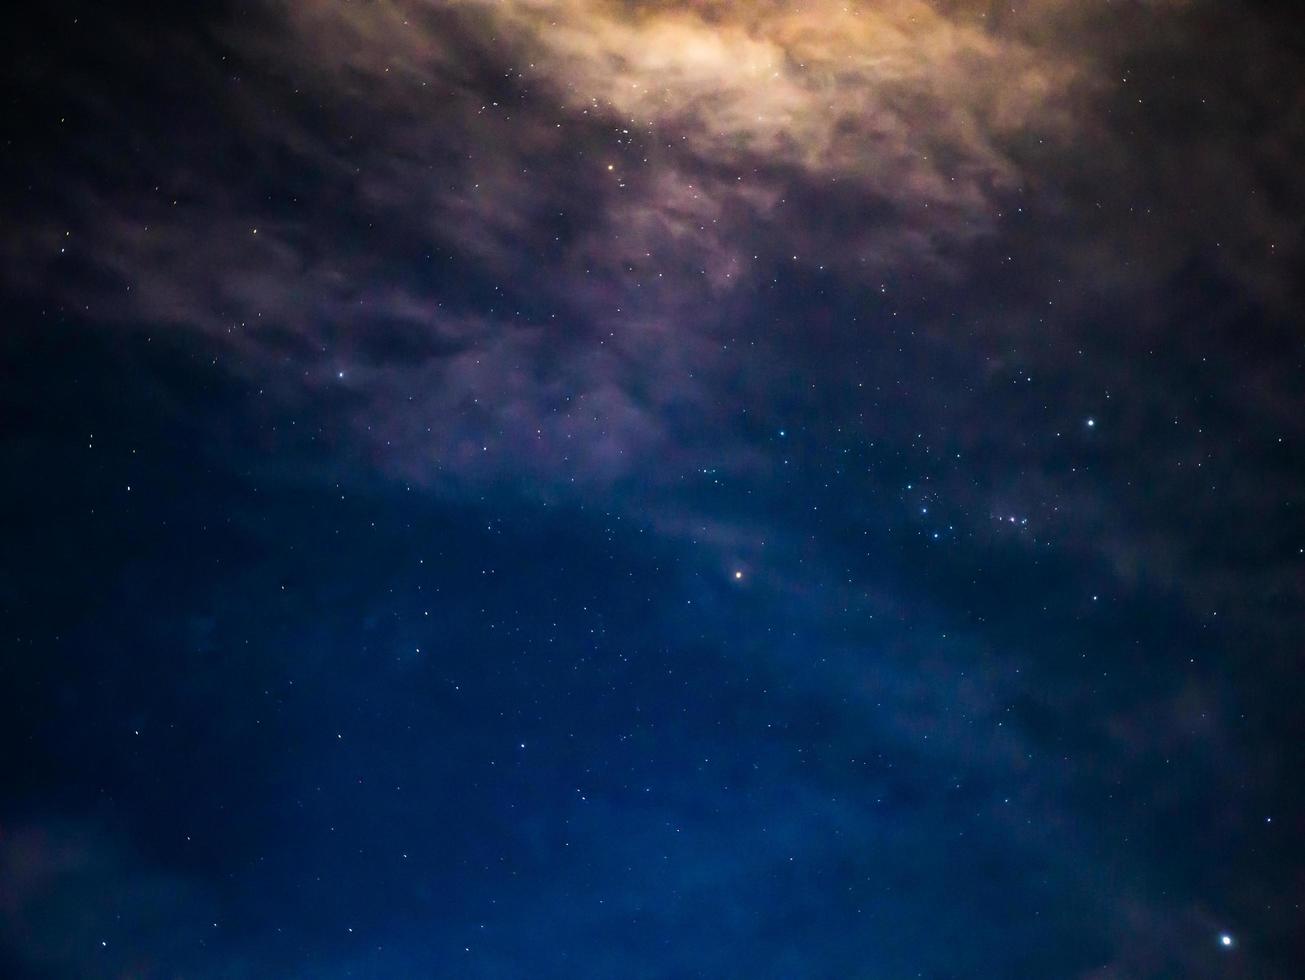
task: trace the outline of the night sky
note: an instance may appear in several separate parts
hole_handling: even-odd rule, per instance
[[[269,0],[201,4],[49,2],[11,10],[3,33],[0,179],[0,978],[78,978],[568,978],[1284,980],[1305,976],[1305,27],[1290,5],[1204,0]]]

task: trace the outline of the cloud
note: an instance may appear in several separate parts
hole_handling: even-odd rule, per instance
[[[146,146],[160,176],[147,194],[119,180],[78,179],[55,220],[41,221],[35,254],[14,255],[29,283],[63,276],[69,249],[96,274],[66,277],[61,299],[81,315],[199,330],[223,346],[231,368],[258,377],[294,359],[304,398],[341,379],[359,406],[348,423],[393,470],[429,483],[519,474],[558,487],[627,479],[634,459],[682,460],[663,469],[674,482],[686,469],[728,467],[749,457],[747,446],[693,452],[673,418],[721,419],[730,337],[755,308],[751,292],[782,263],[876,277],[915,267],[947,275],[956,253],[993,232],[1001,197],[1023,181],[1002,140],[1026,127],[1061,128],[1055,97],[1074,69],[1021,41],[999,38],[976,17],[958,17],[913,0],[874,6],[754,4],[641,5],[565,0],[501,3],[267,4],[256,16],[215,28],[229,54],[216,61],[193,42],[183,43],[201,100],[221,107],[211,131],[172,132],[131,105],[95,100],[106,126]],[[827,193],[847,215],[807,212],[812,201]],[[438,269],[455,263],[468,272],[454,288]],[[223,164],[237,158],[256,162],[247,174]],[[492,443],[502,462],[486,465]]]
[[[29,968],[51,977],[152,976],[177,973],[201,950],[207,933],[202,923],[212,924],[214,903],[199,887],[175,874],[150,865],[126,845],[93,826],[76,822],[56,821],[6,827],[0,842],[0,904],[4,923],[0,935]]]
[[[743,481],[773,465],[755,426],[796,377],[888,387],[896,325],[934,337],[939,355],[1020,364],[1041,349],[1047,368],[1102,337],[1095,358],[1136,390],[1143,375],[1139,322],[1159,332],[1177,279],[1197,261],[1274,309],[1292,293],[1279,271],[1298,247],[1300,212],[1281,178],[1299,154],[1291,123],[1300,99],[1272,94],[1294,63],[1253,20],[1227,21],[1206,4],[1137,4],[1101,12],[1050,0],[1011,8],[983,3],[629,3],[612,0],[464,0],[460,3],[266,4],[201,41],[173,28],[171,43],[115,38],[143,87],[187,84],[180,96],[211,124],[179,131],[129,93],[111,98],[81,75],[64,80],[80,106],[79,158],[110,158],[121,141],[150,164],[141,180],[115,166],[62,182],[55,202],[5,239],[6,274],[16,290],[44,292],[67,312],[116,324],[200,333],[224,364],[292,405],[316,404],[356,454],[407,481],[460,493],[498,485],[552,498],[623,487],[629,506],[680,528],[722,523],[682,496],[686,476],[706,471]],[[945,409],[953,443],[971,463],[955,496],[986,487],[979,519],[1010,506],[1087,516],[1092,541],[1125,581],[1172,578],[1189,565],[1179,529],[1163,526],[1142,544],[1120,504],[1063,472],[1030,471],[1012,433],[1029,429],[1028,415],[978,389],[921,382],[866,426]],[[1277,345],[1252,386],[1210,384],[1214,398],[1257,408],[1254,426],[1290,429],[1290,382]],[[1190,42],[1213,28],[1237,65],[1266,65],[1235,81],[1198,71],[1205,49]],[[840,364],[809,340],[824,289],[843,297],[830,317]],[[813,308],[784,310],[784,338],[771,302],[794,282]],[[937,298],[937,306],[869,308],[876,296]],[[1114,432],[1135,437],[1145,426],[1113,419]],[[180,51],[179,82],[159,59]],[[1165,395],[1131,410],[1158,417]],[[1107,382],[1073,396],[1101,403]],[[1153,84],[1165,69],[1191,84]]]
[[[1047,137],[1060,135],[1070,126],[1064,98],[1080,67],[1061,50],[1045,49],[993,32],[982,17],[958,16],[915,0],[872,5],[755,3],[631,4],[592,0],[502,3],[465,2],[436,17],[422,3],[346,7],[327,21],[319,9],[295,4],[284,10],[300,52],[331,90],[391,100],[421,114],[395,77],[422,91],[454,91],[490,49],[499,60],[506,96],[516,87],[535,94],[537,106],[512,115],[512,135],[468,154],[488,190],[466,214],[473,226],[509,221],[522,213],[520,194],[539,185],[519,179],[529,159],[522,150],[557,128],[576,141],[576,123],[597,125],[604,139],[582,130],[572,152],[613,211],[612,220],[643,251],[640,229],[621,220],[631,210],[644,216],[645,227],[676,227],[686,205],[715,225],[718,212],[739,209],[739,220],[711,231],[715,240],[746,237],[749,221],[788,222],[777,209],[794,183],[839,184],[875,213],[875,222],[811,240],[812,251],[837,252],[847,264],[871,262],[880,271],[926,262],[942,268],[946,251],[992,233],[1002,196],[1025,179],[1003,143],[1028,129]],[[476,94],[477,114],[489,119],[507,115],[506,104]],[[450,47],[450,37],[475,39],[460,52]],[[490,197],[505,206],[486,209]]]

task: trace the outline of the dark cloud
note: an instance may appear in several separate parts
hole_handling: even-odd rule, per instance
[[[5,919],[4,938],[16,959],[8,966],[17,975],[50,976],[153,976],[174,974],[187,968],[193,947],[202,946],[216,906],[202,888],[175,873],[148,865],[126,845],[89,826],[57,820],[6,827],[0,853],[0,892]]]

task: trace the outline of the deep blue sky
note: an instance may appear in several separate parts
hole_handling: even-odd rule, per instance
[[[56,1],[17,17],[5,50],[0,410],[0,976],[20,978],[1093,978],[1289,978],[1301,975],[1305,589],[1305,324],[1301,312],[1305,37],[1279,8],[1197,0],[1124,3],[624,3],[617,0],[81,5]]]

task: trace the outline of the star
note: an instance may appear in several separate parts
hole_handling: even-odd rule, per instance
[[[1219,937],[1220,945],[1226,948],[1232,947],[1234,943],[1233,937],[1227,933],[1222,933]]]

